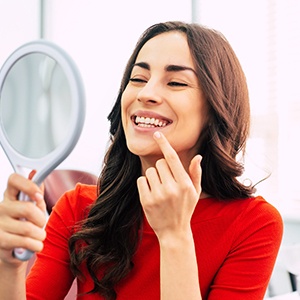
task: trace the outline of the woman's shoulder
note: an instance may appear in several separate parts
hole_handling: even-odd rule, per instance
[[[94,203],[97,198],[97,185],[90,185],[79,183],[77,183],[74,189],[70,190],[63,194],[61,198],[57,202],[53,208],[53,212],[54,212],[65,217],[68,217],[76,221],[80,220],[86,216],[89,210],[89,207]]]
[[[278,244],[283,233],[283,220],[277,208],[267,201],[261,196],[248,197],[250,198],[238,199],[219,200],[212,198],[200,199],[193,216],[192,223],[195,231],[197,230],[201,232],[206,231],[216,236],[225,236],[233,243],[238,244],[252,236],[259,239],[262,236],[271,240]]]
[[[77,183],[75,187],[71,192],[73,197],[78,198],[78,197],[84,199],[89,202],[93,202],[97,196],[97,186],[95,185],[85,184],[81,183]]]
[[[251,198],[246,199],[246,203],[245,207],[246,207],[245,211],[250,213],[251,212],[255,213],[253,214],[269,215],[277,219],[281,219],[281,216],[278,210],[274,205],[267,201],[264,197],[260,196],[256,196]]]
[[[282,222],[282,218],[280,213],[276,207],[265,199],[263,196],[258,195],[250,198],[242,199],[237,201],[237,208],[241,208],[242,210],[241,214],[243,215],[250,216],[254,219],[269,219],[269,220],[281,223]]]
[[[227,218],[241,218],[245,217],[247,219],[269,219],[281,223],[282,219],[280,214],[276,207],[267,201],[261,196],[255,196],[247,198],[239,199],[234,199],[220,200],[213,198],[200,199],[195,212],[198,217],[201,215],[206,219],[209,218],[216,218],[220,217]]]

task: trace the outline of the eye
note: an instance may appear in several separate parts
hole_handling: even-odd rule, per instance
[[[135,83],[146,83],[148,82],[144,79],[135,77],[136,78],[130,78],[129,81]]]
[[[172,81],[173,82],[169,82],[168,84],[169,86],[178,87],[189,86],[185,83]]]

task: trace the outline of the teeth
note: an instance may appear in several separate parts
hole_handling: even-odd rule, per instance
[[[136,116],[135,118],[135,122],[138,126],[143,127],[163,127],[167,125],[167,122],[165,121],[160,120],[155,118],[143,117]]]

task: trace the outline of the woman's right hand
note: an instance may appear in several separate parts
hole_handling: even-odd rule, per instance
[[[4,198],[2,202],[0,202],[0,260],[4,263],[17,266],[22,264],[22,262],[12,256],[13,248],[24,248],[36,252],[43,250],[43,242],[46,236],[44,228],[46,221],[46,205],[43,198],[43,190],[30,180],[18,174],[14,173],[9,177],[7,187],[4,193]],[[21,191],[28,196],[34,202],[18,201],[18,196]]]

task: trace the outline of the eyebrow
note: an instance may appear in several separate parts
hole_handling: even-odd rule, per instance
[[[187,71],[185,70],[192,71],[197,77],[197,74],[195,70],[193,68],[182,65],[168,65],[165,67],[165,71],[168,72],[172,72]],[[137,66],[150,71],[150,69],[151,69],[149,64],[145,62],[138,62],[133,65],[132,69],[136,66]]]

